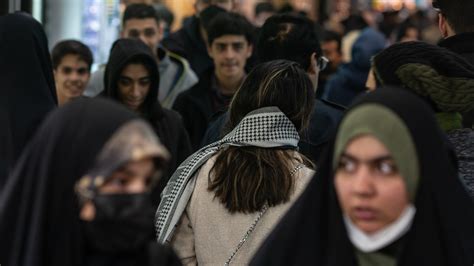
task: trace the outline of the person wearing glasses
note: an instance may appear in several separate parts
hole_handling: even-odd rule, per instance
[[[439,29],[444,39],[438,45],[459,54],[472,64],[474,64],[474,16],[472,16],[472,10],[474,10],[474,1],[468,0],[459,0],[455,1],[441,0],[433,0],[433,6],[439,13]],[[474,111],[472,111],[463,114],[463,126],[467,128],[474,128]]]
[[[320,39],[316,32],[312,21],[304,17],[291,14],[279,14],[268,18],[262,27],[260,32],[260,36],[256,46],[258,59],[261,63],[279,59],[283,59],[295,62],[304,70],[312,82],[314,90],[317,91],[318,80],[320,71],[326,68],[328,61],[322,54]],[[300,152],[313,161],[316,162],[323,148],[330,138],[342,116],[343,107],[324,100],[315,99],[314,105],[311,116],[308,128],[303,132],[299,145]],[[209,127],[203,140],[202,145],[214,142],[222,137],[222,128],[229,115],[225,114],[215,120]]]

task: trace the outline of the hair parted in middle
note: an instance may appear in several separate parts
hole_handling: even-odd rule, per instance
[[[287,202],[294,190],[295,177],[290,174],[296,162],[303,163],[309,166],[313,165],[302,155],[291,149],[280,148],[236,147],[231,146],[219,152],[217,156],[216,161],[209,174],[209,184],[208,191],[215,191],[215,196],[232,213],[236,212],[249,213],[261,210],[265,203],[271,207]],[[258,65],[252,70],[236,93],[230,105],[229,120],[226,129],[233,129],[249,112],[263,107],[274,106],[279,108],[290,120],[299,132],[308,125],[314,102],[314,91],[310,79],[297,63],[285,60],[275,60]]]

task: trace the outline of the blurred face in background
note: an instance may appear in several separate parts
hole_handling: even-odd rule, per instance
[[[151,50],[156,58],[157,54],[157,48],[159,44],[163,37],[163,29],[158,25],[157,21],[153,18],[146,18],[140,19],[136,18],[132,18],[127,20],[123,26],[122,34],[122,38],[135,38],[139,39],[147,45]]]
[[[342,60],[342,53],[339,46],[338,42],[334,40],[330,40],[332,41],[326,41],[321,43],[321,47],[323,52],[323,55],[329,60],[328,69],[335,70],[341,64]]]

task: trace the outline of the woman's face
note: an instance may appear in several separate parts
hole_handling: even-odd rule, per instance
[[[105,194],[122,193],[143,193],[148,189],[151,182],[151,179],[155,169],[153,160],[151,158],[148,158],[137,161],[133,161],[129,162],[119,169],[112,173],[112,174],[104,184],[98,189],[99,193]]]
[[[117,84],[121,101],[132,110],[137,111],[145,100],[149,92],[151,84],[151,80],[149,72],[143,64],[128,64],[122,71]]]
[[[111,174],[107,181],[97,189],[99,194],[127,194],[144,193],[149,189],[155,170],[154,162],[152,158],[148,158],[129,162]],[[95,217],[95,207],[92,201],[87,201],[82,207],[80,215],[81,219],[87,221],[92,221]]]
[[[387,148],[377,139],[369,135],[365,135],[356,138],[349,142],[339,161],[335,177],[335,184],[337,195],[343,211],[359,229],[368,234],[370,234],[382,229],[393,222],[398,218],[409,203],[408,195],[403,177],[398,172],[396,164]]]

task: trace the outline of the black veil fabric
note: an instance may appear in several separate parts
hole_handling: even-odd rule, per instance
[[[412,93],[403,90],[390,88],[381,88],[360,98],[354,103],[353,107],[367,103],[376,103],[384,105],[394,112],[404,121],[414,141],[420,163],[420,179],[414,204],[417,210],[412,226],[403,238],[401,252],[397,260],[397,265],[471,265],[474,261],[474,214],[473,203],[457,177],[456,163],[429,107]],[[334,140],[319,165],[317,173],[306,190],[266,240],[250,264],[253,265],[358,265],[352,244],[348,238],[333,182],[332,160],[334,149]]]
[[[137,116],[119,104],[103,99],[92,99],[80,98],[58,109],[47,117],[36,133],[20,158],[9,179],[0,198],[0,235],[2,240],[0,244],[0,264],[9,266],[28,265],[42,266],[69,265],[80,265],[81,253],[81,239],[78,201],[74,191],[74,185],[92,166],[95,159],[102,147],[117,129],[130,120],[137,119]]]
[[[22,151],[47,113],[56,107],[57,102],[54,78],[46,36],[42,27],[39,23],[26,13],[17,13],[0,16],[0,119],[1,123],[0,130],[0,190],[3,186],[8,175]]]

